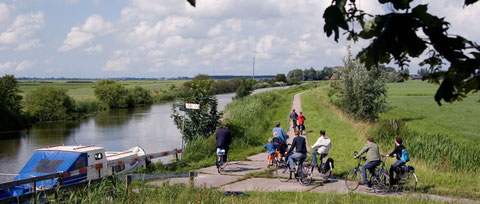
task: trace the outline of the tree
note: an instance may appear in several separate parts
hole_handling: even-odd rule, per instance
[[[295,81],[302,81],[303,79],[303,71],[300,69],[295,69],[290,71],[289,71],[287,75],[288,80]]]
[[[22,116],[22,108],[21,104],[22,96],[20,95],[20,91],[18,87],[18,83],[16,79],[15,79],[13,75],[6,75],[0,79],[0,130],[8,130],[17,129],[23,127],[25,124],[24,118]]]
[[[133,104],[133,100],[128,93],[128,91],[126,88],[112,80],[100,80],[95,86],[94,92],[98,100],[106,104],[109,108],[113,108],[113,109],[117,108],[128,107],[132,104]]]
[[[138,105],[145,105],[152,104],[153,100],[153,99],[150,92],[147,90],[139,86],[135,86],[134,88],[129,90],[129,94],[133,101],[133,104]]]
[[[480,46],[476,43],[458,35],[453,35],[449,33],[450,24],[441,18],[429,13],[427,4],[420,4],[412,8],[413,0],[400,1],[394,0],[378,0],[382,4],[390,4],[392,9],[386,14],[373,16],[357,8],[355,0],[334,0],[331,5],[325,9],[323,16],[325,20],[324,30],[328,36],[334,35],[334,40],[338,42],[340,28],[347,31],[347,39],[356,41],[360,38],[370,40],[370,45],[359,52],[357,56],[369,69],[380,64],[386,64],[393,60],[402,70],[407,66],[411,58],[416,58],[426,51],[429,55],[420,62],[420,66],[427,65],[431,73],[424,76],[429,82],[438,83],[443,79],[434,97],[439,105],[442,99],[447,102],[454,101],[466,96],[469,92],[480,90],[480,76],[477,71],[480,67]],[[438,71],[438,68],[445,60],[450,63],[448,71]],[[465,0],[465,7],[475,3],[479,0]],[[353,26],[356,22],[360,24],[360,32]],[[420,30],[425,37],[419,37]]]
[[[192,80],[188,89],[185,94],[183,94],[182,98],[185,103],[191,103],[200,104],[200,109],[189,112],[185,112],[187,116],[183,124],[183,115],[174,108],[171,116],[174,120],[175,125],[181,130],[184,124],[184,136],[187,141],[191,141],[197,138],[202,137],[206,138],[215,132],[220,123],[221,114],[217,110],[217,100],[214,94],[214,91],[212,87],[213,80],[209,78],[200,78]]]
[[[243,98],[249,96],[253,90],[253,86],[254,86],[256,82],[255,80],[242,78],[240,86],[237,88],[236,93],[236,97],[234,98]]]
[[[338,98],[335,102],[343,111],[352,116],[357,120],[366,121],[376,121],[378,118],[378,114],[388,110],[388,104],[386,101],[386,95],[387,91],[386,84],[386,71],[377,66],[373,67],[368,71],[365,66],[360,63],[359,60],[353,60],[350,51],[344,62],[344,67],[338,69],[339,79],[332,84],[332,87],[337,90]]]
[[[4,77],[0,78],[0,109],[1,109],[12,112],[13,113],[20,114],[22,108],[21,104],[22,96],[20,95],[20,91],[18,87],[18,83],[16,79],[15,79],[13,75],[5,75]]]
[[[277,74],[275,77],[275,81],[280,82],[287,82],[287,78],[286,78],[285,74]]]
[[[309,69],[305,69],[304,72],[304,80],[310,81],[315,80],[316,74],[316,70],[312,67]]]
[[[62,88],[49,86],[44,86],[46,87],[41,87],[29,93],[25,97],[25,103],[24,101],[26,115],[35,121],[47,121],[66,120],[70,118],[75,109],[75,102],[73,98],[67,95],[67,90]]]

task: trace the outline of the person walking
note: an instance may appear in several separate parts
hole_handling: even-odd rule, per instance
[[[324,158],[328,155],[329,151],[331,148],[332,144],[330,139],[325,135],[325,131],[324,130],[320,130],[320,136],[317,140],[316,143],[310,148],[315,149],[312,151],[312,155],[313,165],[316,166],[321,166],[323,163],[323,158]],[[317,165],[317,155],[320,155],[320,165]],[[319,171],[321,170],[319,169],[318,169]]]
[[[231,133],[228,128],[228,125],[224,124],[223,128],[219,129],[216,134],[216,147],[218,152],[218,148],[220,149],[224,149],[225,151],[223,158],[224,161],[227,161],[229,147],[231,142],[232,137]]]
[[[374,175],[374,168],[381,164],[381,157],[379,152],[379,148],[377,144],[375,144],[372,136],[367,137],[367,144],[365,144],[361,151],[356,155],[358,156],[354,156],[354,159],[356,159],[362,155],[363,153],[367,153],[366,157],[366,161],[361,170],[362,176],[362,183],[360,184],[364,185],[368,184],[368,182],[366,172],[367,168],[370,172],[370,174]]]

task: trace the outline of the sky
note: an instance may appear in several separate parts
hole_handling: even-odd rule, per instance
[[[367,45],[367,41],[354,43],[343,39],[336,43],[332,37],[328,38],[323,31],[324,20],[322,16],[326,7],[331,4],[328,0],[197,0],[197,8],[192,7],[184,0],[0,0],[0,75],[13,74],[17,77],[78,77],[82,78],[129,77],[162,77],[193,76],[200,73],[212,75],[252,75],[252,61],[255,56],[255,74],[260,75],[286,73],[295,68],[310,68],[321,69],[325,66],[343,65],[342,60],[347,54],[346,46],[351,46],[354,54]],[[451,23],[451,34],[459,34],[473,41],[480,42],[480,3],[463,8],[463,0],[417,0],[416,3],[429,3],[429,11]],[[392,10],[391,6],[382,6],[373,0],[357,0],[359,8],[373,14],[381,14]],[[413,59],[410,68],[410,72],[416,73],[420,60]]]

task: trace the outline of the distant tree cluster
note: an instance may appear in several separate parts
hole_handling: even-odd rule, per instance
[[[330,67],[326,66],[321,70],[316,70],[312,67],[308,69],[300,70],[302,69],[295,69],[288,72],[287,77],[288,80],[297,81],[305,81],[322,80],[326,80],[330,79],[339,67],[340,66]]]
[[[132,107],[140,105],[145,105],[153,103],[153,100],[150,92],[142,87],[137,86],[133,88],[126,88],[120,84],[112,80],[100,80],[95,86],[94,92],[98,100],[106,104],[108,107],[113,109],[118,108],[125,108]]]

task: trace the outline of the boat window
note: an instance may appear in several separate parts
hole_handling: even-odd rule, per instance
[[[123,164],[115,166],[114,167],[115,172],[119,172],[124,170],[125,169],[125,165]]]
[[[63,162],[63,160],[55,160],[41,159],[37,164],[33,170],[33,172],[42,173],[53,173]]]
[[[85,157],[79,157],[75,163],[74,168],[74,170],[77,170],[86,166],[85,163],[86,163],[85,161]]]
[[[95,160],[99,160],[103,159],[103,154],[102,153],[98,153],[94,155]]]

